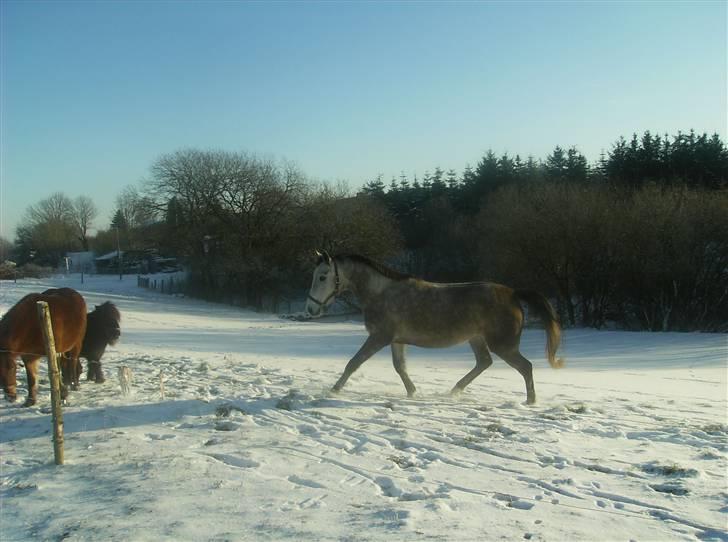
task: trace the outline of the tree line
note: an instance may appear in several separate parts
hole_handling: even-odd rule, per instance
[[[555,299],[563,322],[568,325],[617,326],[629,329],[670,330],[728,330],[728,151],[720,136],[690,133],[659,137],[646,132],[641,137],[621,138],[592,166],[575,147],[567,149],[558,146],[542,161],[486,152],[475,168],[466,168],[461,178],[440,168],[412,181],[403,174],[386,185],[380,177],[365,184],[360,193],[384,204],[397,220],[404,242],[400,265],[414,274],[439,281],[493,280],[515,286],[542,290]]]
[[[188,291],[198,296],[276,311],[283,301],[299,298],[309,285],[312,248],[365,254],[424,278],[441,281],[494,280],[517,287],[536,288],[554,298],[564,324],[659,330],[726,330],[728,323],[728,150],[719,136],[693,133],[659,136],[646,132],[629,140],[621,138],[593,165],[575,148],[556,147],[544,160],[486,152],[474,168],[466,166],[462,173],[438,168],[418,178],[402,174],[385,183],[382,175],[368,182],[355,195],[343,187],[312,182],[293,164],[263,159],[241,152],[182,150],[159,157],[150,168],[150,177],[139,187],[126,187],[118,197],[110,226],[89,237],[89,223],[97,217],[90,206],[57,193],[29,209],[12,246],[0,243],[21,264],[31,262],[54,266],[67,250],[90,247],[98,253],[114,250],[118,243],[126,250],[152,251],[184,261],[190,272]],[[80,219],[82,207],[87,209],[85,222]]]

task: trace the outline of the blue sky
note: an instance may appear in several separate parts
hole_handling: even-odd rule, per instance
[[[475,165],[487,149],[543,158],[557,145],[576,146],[592,161],[621,135],[648,130],[671,134],[692,129],[726,136],[726,2],[277,2],[54,2],[1,0],[0,235],[10,239],[26,208],[56,191],[92,197],[101,211],[95,226],[107,227],[116,197],[127,185],[138,185],[158,156],[183,148],[239,150],[294,161],[312,180],[345,181],[354,189],[381,173],[387,180],[403,171],[408,174]]]

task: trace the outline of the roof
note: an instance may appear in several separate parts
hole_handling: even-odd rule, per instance
[[[100,261],[111,260],[117,257],[118,254],[124,255],[124,251],[116,251],[116,250],[101,256],[95,258],[96,261]]]

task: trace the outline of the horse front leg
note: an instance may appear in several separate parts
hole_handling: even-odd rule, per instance
[[[38,362],[41,357],[27,356],[22,356],[25,367],[27,380],[28,392],[27,398],[23,406],[27,407],[35,405],[37,401],[37,391],[38,385],[37,381],[38,367]]]
[[[17,366],[15,356],[9,353],[2,353],[0,359],[0,386],[4,389],[6,400],[9,402],[13,402],[17,400],[17,382],[16,378]]]
[[[401,343],[392,343],[391,347],[392,353],[393,364],[396,371],[399,375],[406,389],[408,397],[413,397],[416,391],[416,388],[409,377],[406,369],[405,352],[405,345]]]
[[[103,372],[101,362],[97,360],[88,360],[87,380],[93,381],[97,384],[105,383],[105,378]]]
[[[339,392],[352,374],[368,359],[392,341],[390,337],[385,338],[380,336],[370,335],[359,350],[347,364],[343,373],[331,390],[335,392]]]

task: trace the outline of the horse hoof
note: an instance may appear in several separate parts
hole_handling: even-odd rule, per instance
[[[106,379],[103,377],[98,377],[100,378],[96,378],[95,383],[98,384],[102,384],[104,383]]]
[[[17,398],[17,396],[15,395],[6,395],[6,401],[12,403],[16,402]]]
[[[23,403],[23,407],[30,407],[35,405],[37,400],[29,398]]]

